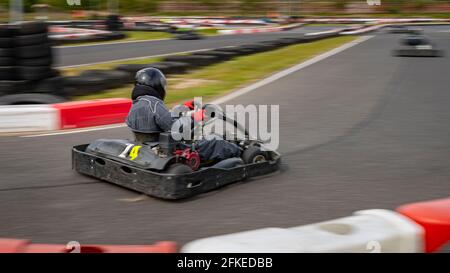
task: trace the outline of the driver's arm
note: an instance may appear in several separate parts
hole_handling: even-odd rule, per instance
[[[177,118],[172,117],[171,113],[170,112],[164,104],[158,103],[157,103],[155,111],[155,120],[158,126],[165,132],[166,132],[170,131],[173,123],[176,119]]]

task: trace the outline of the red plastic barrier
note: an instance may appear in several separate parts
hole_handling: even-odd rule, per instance
[[[24,252],[29,242],[28,240],[12,239],[4,239],[0,238],[0,253],[19,253]]]
[[[450,198],[446,199],[442,199],[431,201],[408,204],[402,206],[396,209],[396,211],[412,219],[424,228],[425,232],[425,252],[434,252],[450,241]]]
[[[69,129],[105,125],[120,123],[124,122],[132,103],[130,99],[123,99],[117,98],[115,99],[104,99],[85,101],[61,103],[59,104],[53,104],[52,106],[60,111],[60,129]]]
[[[29,240],[9,239],[0,239],[0,253],[71,253],[69,252],[76,253],[176,253],[178,249],[175,242],[165,241],[158,242],[153,245],[86,245],[80,244],[80,248],[69,248],[65,245],[51,244],[31,244]]]

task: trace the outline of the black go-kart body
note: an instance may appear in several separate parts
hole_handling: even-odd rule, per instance
[[[442,50],[437,49],[435,45],[428,40],[428,39],[421,35],[411,35],[401,39],[401,46],[392,52],[393,55],[399,57],[439,57],[443,55]]]
[[[204,38],[199,34],[197,32],[191,31],[180,31],[182,32],[178,32],[175,34],[175,38],[179,40],[196,40]]]
[[[170,133],[161,133],[157,142],[140,142],[116,139],[100,139],[88,144],[79,145],[72,148],[72,168],[79,173],[97,178],[147,195],[164,199],[182,199],[213,190],[228,184],[249,178],[268,174],[279,170],[281,155],[275,151],[264,149],[261,142],[254,140],[247,139],[231,141],[244,149],[241,158],[231,158],[216,162],[200,162],[200,158],[194,149],[186,143],[174,141]]]

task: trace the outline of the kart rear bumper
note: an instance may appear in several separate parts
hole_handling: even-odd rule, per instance
[[[270,152],[273,160],[226,169],[216,168],[212,167],[193,172],[189,174],[177,175],[167,174],[155,172],[139,168],[110,159],[97,155],[91,154],[86,151],[87,144],[72,147],[72,169],[80,173],[90,176],[136,191],[155,197],[166,199],[183,199],[221,187],[225,185],[252,177],[264,175],[277,171],[279,169],[281,158],[279,154],[275,152]]]

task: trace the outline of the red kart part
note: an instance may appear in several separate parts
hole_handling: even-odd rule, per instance
[[[199,152],[193,151],[189,148],[182,150],[176,150],[175,152],[175,156],[184,158],[185,162],[185,164],[189,166],[193,171],[197,170],[200,166],[200,157],[198,153]]]
[[[194,110],[195,106],[194,105],[194,101],[192,100],[190,101],[183,102],[185,103],[183,105],[189,108],[190,110]]]
[[[431,201],[421,202],[403,205],[396,209],[396,211],[411,219],[424,228],[425,232],[425,252],[433,252],[437,250],[448,242],[450,241],[450,198]]]

